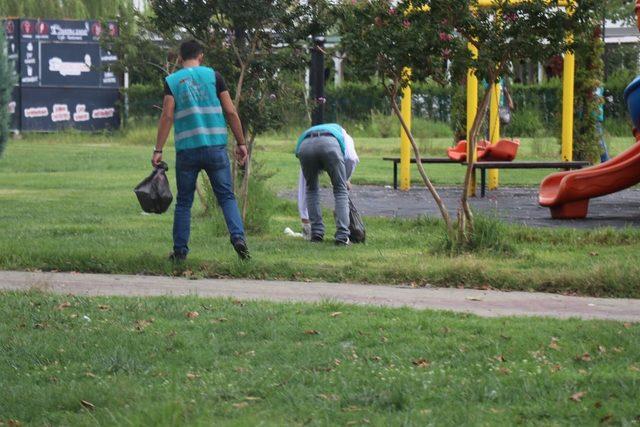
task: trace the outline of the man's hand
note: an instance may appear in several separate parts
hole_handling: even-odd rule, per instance
[[[154,151],[154,153],[152,157],[152,161],[151,162],[153,167],[157,167],[162,161],[163,156],[162,153],[163,152]]]
[[[244,165],[247,158],[248,157],[248,153],[246,145],[242,144],[244,145],[237,145],[235,150],[236,158],[238,162],[240,165]]]

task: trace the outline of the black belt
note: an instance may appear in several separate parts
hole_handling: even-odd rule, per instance
[[[303,140],[305,139],[317,137],[333,137],[335,136],[331,133],[327,132],[310,132],[304,136]]]

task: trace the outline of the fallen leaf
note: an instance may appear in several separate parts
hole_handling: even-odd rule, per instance
[[[19,421],[15,419],[8,419],[7,422],[8,427],[18,427],[22,426],[22,423]]]
[[[630,370],[634,372],[640,372],[640,367],[639,367],[635,365],[631,365],[629,366],[629,370]]]
[[[602,407],[602,403],[600,401],[596,401],[598,402],[595,402],[594,406],[597,410],[598,409]]]
[[[93,410],[95,409],[95,405],[90,402],[86,400],[81,400],[80,402],[83,407],[89,410]]]
[[[614,347],[613,346],[612,351],[616,353],[621,353],[623,352],[623,348],[621,347]]]
[[[240,331],[236,334],[239,336],[246,336],[246,332],[242,331]]]
[[[445,334],[447,334],[451,332],[451,329],[448,327],[443,327],[442,329],[441,327],[441,332]]]
[[[606,347],[599,345],[598,348],[598,352],[601,353],[606,353]]]
[[[589,362],[592,360],[590,354],[587,352],[584,353],[584,354],[580,356],[576,356],[576,360],[581,360],[585,362]]]
[[[152,320],[148,320],[142,319],[141,320],[137,320],[135,323],[135,329],[138,331],[142,331],[152,323]]]
[[[503,374],[507,375],[511,373],[511,370],[508,368],[502,366],[497,370],[502,374]]]
[[[341,360],[339,359],[334,359],[334,364],[337,366],[341,365]]]
[[[417,367],[422,368],[426,368],[430,366],[431,362],[428,360],[424,358],[418,358],[420,359],[413,360],[412,363]]]
[[[613,419],[613,415],[609,413],[600,419],[601,424],[602,423],[607,423]]]
[[[431,414],[432,410],[430,409],[422,409],[421,411],[420,409],[420,414],[424,415],[428,415]]]
[[[41,323],[36,323],[34,326],[35,329],[43,329],[47,328],[48,324],[45,322]]]
[[[235,371],[235,372],[239,373],[243,373],[248,372],[248,369],[243,367],[238,367],[234,369]]]
[[[247,396],[243,399],[246,401],[257,401],[262,399],[263,398],[252,396]]]
[[[100,304],[102,305],[98,305],[98,309],[102,311],[106,311],[110,310],[110,306],[108,305]]]
[[[500,362],[506,362],[506,358],[501,354],[495,357],[496,360]]]
[[[586,394],[586,392],[578,392],[571,395],[570,400],[577,402],[581,401],[581,400]]]
[[[594,257],[599,255],[598,252],[590,252],[590,256],[593,256]]]
[[[244,402],[234,403],[232,406],[237,409],[241,409],[246,407],[250,404],[247,402],[242,401]]]
[[[97,376],[94,373],[90,372],[85,372],[85,376],[90,378],[94,378]]]
[[[337,317],[341,315],[343,313],[341,312],[334,312],[330,314],[330,317]]]
[[[555,364],[550,368],[551,372],[557,372],[561,370],[562,368],[563,367],[559,364]]]
[[[223,323],[228,321],[228,319],[223,317],[220,318],[211,320],[211,323]]]
[[[186,375],[187,379],[192,380],[194,380],[200,377],[200,376],[194,373],[190,372],[189,371]]]
[[[489,411],[495,414],[501,413],[505,411],[503,410],[502,410],[494,408],[490,408]]]
[[[373,356],[369,359],[374,362],[378,362],[381,361],[381,357],[377,356]]]
[[[483,299],[476,297],[466,297],[465,299],[469,301],[483,301]]]
[[[200,314],[196,311],[190,311],[185,314],[187,318],[192,319],[194,319],[198,317],[199,315]]]
[[[58,310],[62,310],[68,308],[72,306],[70,302],[66,301],[60,304],[55,308]]]
[[[304,334],[311,335],[318,335],[320,332],[316,330],[310,329],[312,330],[306,330],[305,329]]]
[[[231,302],[235,305],[242,306],[244,306],[244,303],[242,301],[238,300],[234,300]]]
[[[559,350],[560,348],[559,344],[558,343],[558,339],[552,336],[550,344],[549,343],[548,347],[554,350]]]

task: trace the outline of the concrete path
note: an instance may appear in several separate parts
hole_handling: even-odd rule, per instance
[[[0,272],[0,290],[26,291],[35,289],[47,292],[85,296],[174,296],[195,295],[203,297],[230,297],[242,300],[263,300],[279,302],[315,302],[331,300],[350,304],[442,310],[470,313],[486,317],[515,316],[540,316],[560,318],[604,319],[635,322],[640,321],[640,300],[577,297],[538,293],[486,291],[448,288],[414,288],[394,286],[238,280],[193,280],[169,277],[58,273]]]

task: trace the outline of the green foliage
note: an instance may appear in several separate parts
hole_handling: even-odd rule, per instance
[[[600,112],[604,99],[596,94],[596,90],[603,86],[604,72],[604,64],[602,57],[604,49],[599,22],[594,20],[580,32],[576,34],[577,41],[575,45],[576,59],[576,67],[574,92],[574,159],[579,160],[585,160],[596,162],[600,157],[599,136],[597,128]]]
[[[264,172],[264,164],[258,161],[253,161],[252,164],[253,169],[250,190],[248,194],[248,205],[247,213],[244,224],[246,232],[252,235],[262,235],[268,232],[272,217],[277,214],[282,204],[277,198],[271,189],[267,186],[266,182],[270,175]],[[228,232],[222,212],[215,198],[211,184],[205,173],[203,171],[200,181],[205,200],[204,209],[203,214],[213,220],[210,225],[214,235],[223,235]],[[242,201],[239,200],[239,206],[242,210]]]
[[[62,1],[58,0],[0,0],[0,15],[4,16],[49,19],[111,19],[116,18],[123,9],[133,9],[133,0],[66,0]]]
[[[229,85],[246,132],[254,136],[281,125],[281,109],[273,100],[288,96],[288,88],[283,86],[287,80],[273,77],[288,73],[301,73],[305,66],[306,57],[303,42],[309,34],[318,12],[312,5],[292,0],[261,0],[251,2],[251,8],[244,2],[222,2],[211,0],[188,4],[180,0],[160,0],[152,2],[154,29],[167,40],[173,40],[176,33],[183,29],[204,44],[206,51],[206,62],[222,73]],[[284,43],[287,48],[276,48]]]
[[[9,59],[7,53],[7,48],[4,31],[0,30],[0,106],[3,108],[0,108],[0,157],[3,152],[10,135],[9,127],[10,123],[10,115],[7,107],[11,99],[14,83],[16,80],[13,64]]]
[[[474,214],[474,229],[469,240],[462,242],[455,240],[447,233],[442,233],[440,238],[433,247],[435,253],[449,254],[451,256],[458,256],[465,253],[485,253],[512,257],[518,254],[515,246],[511,241],[511,237],[508,232],[508,228],[504,222],[494,217],[478,214]]]

